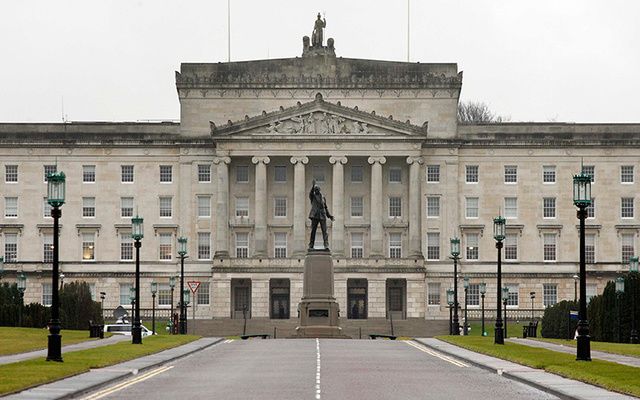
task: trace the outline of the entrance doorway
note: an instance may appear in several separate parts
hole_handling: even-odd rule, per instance
[[[348,310],[347,308],[348,319],[367,319],[367,279],[347,279],[347,300]]]
[[[270,279],[270,319],[290,319],[290,279]]]
[[[245,318],[245,313],[247,319],[251,318],[251,279],[231,279],[231,305],[232,313],[231,318],[236,319],[241,319]]]
[[[387,318],[400,319],[406,319],[406,279],[387,279],[386,284],[386,294],[387,314]]]

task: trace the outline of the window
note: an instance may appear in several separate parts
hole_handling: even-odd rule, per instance
[[[95,261],[95,232],[83,232],[82,235],[82,261]]]
[[[274,258],[287,258],[287,232],[275,232],[274,235]]]
[[[325,174],[324,167],[319,165],[316,165],[312,166],[312,176],[314,180],[318,183],[323,183],[325,180]]]
[[[586,165],[582,167],[582,173],[591,177],[591,181],[592,183],[595,182],[595,166],[591,165]]]
[[[427,260],[440,260],[440,234],[435,232],[427,233]]]
[[[556,166],[554,165],[546,165],[544,166],[543,167],[543,183],[552,184],[556,182]]]
[[[621,218],[634,218],[634,198],[632,197],[630,198],[621,198]]]
[[[543,218],[556,218],[556,198],[543,198]]]
[[[198,217],[201,218],[210,218],[211,216],[211,197],[209,196],[197,196],[198,208]]]
[[[634,166],[632,165],[624,165],[620,167],[620,179],[621,183],[633,183],[634,181]]]
[[[96,214],[95,197],[83,197],[82,200],[82,216],[91,218],[95,217]]]
[[[517,260],[518,256],[518,233],[507,233],[505,237],[504,252],[505,257],[505,261]]]
[[[363,253],[364,243],[363,236],[364,236],[362,232],[352,232],[351,235],[351,258],[363,258]]]
[[[505,197],[504,201],[505,207],[505,218],[510,219],[515,219],[518,217],[518,213],[517,198],[515,197]]]
[[[209,260],[211,257],[211,234],[208,232],[198,232],[198,245],[197,249],[198,253],[198,260]]]
[[[239,258],[248,258],[249,243],[248,240],[248,232],[239,232],[235,234],[235,239],[236,257]]]
[[[351,197],[351,208],[350,206],[351,213],[351,217],[363,217],[363,197],[359,196],[354,196],[356,197]]]
[[[585,262],[591,264],[595,263],[595,234],[586,234],[585,237]]]
[[[440,179],[440,165],[427,165],[427,183],[439,183]]]
[[[172,181],[172,166],[170,165],[161,165],[159,166],[160,170],[160,182],[163,183],[171,183]]]
[[[469,284],[469,285],[467,289],[467,302],[468,306],[479,306],[480,304],[480,299],[479,284]]]
[[[120,233],[120,261],[133,261],[133,241],[131,233]]]
[[[275,197],[274,200],[274,217],[286,217],[287,215],[287,198],[285,197]]]
[[[246,165],[239,165],[235,167],[236,173],[236,183],[248,183],[249,181],[249,167]]]
[[[635,256],[635,247],[634,234],[628,234],[624,233],[626,234],[621,234],[621,255],[622,263],[628,263],[630,257]]]
[[[401,233],[389,233],[389,258],[402,258],[402,244]]]
[[[274,181],[277,182],[286,182],[287,180],[287,167],[285,166],[275,166],[274,169]]]
[[[42,286],[42,304],[46,306],[51,306],[52,302],[52,284],[50,283],[43,283]]]
[[[5,182],[8,183],[17,183],[18,181],[18,166],[16,165],[5,165]]]
[[[196,298],[197,304],[198,305],[209,305],[210,303],[210,282],[201,282],[198,289]]]
[[[121,165],[121,182],[124,183],[133,183],[134,181],[134,166],[132,165]]]
[[[95,165],[83,165],[83,183],[94,183],[96,180],[96,169]]]
[[[47,197],[43,198],[43,217],[46,218],[51,218],[51,213],[52,207],[48,202]]]
[[[249,215],[249,198],[247,197],[237,197],[236,200],[236,217],[248,217]]]
[[[207,183],[211,182],[211,165],[209,164],[198,164],[198,182],[201,183]]]
[[[467,165],[466,168],[466,183],[478,183],[479,179],[478,172],[479,167],[476,165]]]
[[[170,306],[171,304],[171,290],[169,284],[158,284],[158,305],[161,306]]]
[[[545,307],[551,306],[557,303],[557,284],[543,284],[543,303]]]
[[[161,260],[168,261],[172,260],[172,255],[173,255],[172,251],[173,237],[172,233],[159,233],[159,259]]]
[[[53,234],[44,234],[43,237],[43,262],[46,263],[52,263],[53,261],[54,248],[53,245]]]
[[[131,305],[130,294],[131,288],[134,286],[130,283],[120,283],[119,286],[119,291],[120,305],[125,305],[123,306]]]
[[[475,197],[467,197],[466,199],[465,214],[466,218],[478,218],[479,212],[479,198]]]
[[[168,218],[172,217],[172,197],[164,197],[164,196],[159,198],[159,216]]]
[[[18,198],[16,197],[5,197],[5,217],[8,218],[17,218],[18,216]]]
[[[440,290],[441,286],[439,282],[429,282],[427,287],[428,289],[428,294],[427,298],[428,302],[428,305],[440,305]]]
[[[401,168],[397,167],[390,167],[389,170],[389,183],[401,183],[402,179],[401,180],[402,172]]]
[[[543,236],[543,261],[556,261],[556,237],[557,237],[555,233],[544,233]]]
[[[504,183],[508,184],[517,183],[517,166],[513,165],[506,165],[508,166],[504,166]]]
[[[519,285],[517,284],[505,284],[505,286],[509,289],[508,293],[507,302],[507,306],[512,306],[517,307],[519,304]]]
[[[390,197],[389,200],[389,217],[401,217],[402,215],[402,208],[401,197]]]
[[[427,209],[426,214],[427,218],[438,218],[440,215],[440,197],[434,196],[429,196],[431,197],[427,197]]]
[[[363,181],[363,174],[364,176],[363,170],[363,166],[351,166],[350,170],[351,174],[351,182],[354,183],[362,183]]]
[[[5,233],[4,236],[5,241],[4,258],[4,262],[15,262],[17,259],[18,244],[17,239],[18,235],[15,233]]]
[[[595,198],[591,198],[591,202],[587,208],[586,207],[587,214],[587,218],[591,219],[595,218],[596,213],[595,212]]]
[[[132,197],[121,197],[121,217],[124,218],[128,218],[133,217],[134,202],[134,198]]]
[[[57,172],[57,165],[44,165],[44,181],[46,184],[48,175],[52,174]]]
[[[479,233],[469,233],[465,235],[466,243],[466,260],[479,260]]]

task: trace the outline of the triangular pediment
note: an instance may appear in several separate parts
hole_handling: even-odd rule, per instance
[[[217,126],[211,122],[211,133],[214,138],[255,136],[318,137],[334,136],[343,138],[348,137],[364,136],[369,137],[373,136],[413,138],[425,138],[427,133],[427,124],[420,126],[412,125],[409,121],[401,122],[394,120],[390,117],[381,117],[371,113],[360,111],[356,108],[351,108],[324,101],[319,93],[314,101],[283,109],[253,117],[248,117],[243,120],[234,122],[230,121],[223,126]]]

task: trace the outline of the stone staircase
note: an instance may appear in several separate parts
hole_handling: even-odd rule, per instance
[[[427,320],[416,318],[401,320],[393,320],[395,336],[420,337],[429,337],[448,334],[448,320]],[[193,320],[189,319],[188,324],[189,333],[205,336],[237,336],[242,334],[243,330],[244,320],[240,319],[195,319],[195,325]],[[246,334],[268,334],[277,338],[286,338],[294,336],[296,327],[300,324],[298,319],[278,320],[263,318],[247,319]],[[349,320],[341,318],[340,323],[344,334],[354,339],[368,339],[370,334],[391,334],[390,321],[384,318],[372,318],[365,320]]]

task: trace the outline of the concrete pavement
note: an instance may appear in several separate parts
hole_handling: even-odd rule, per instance
[[[587,400],[630,400],[636,398],[606,390],[595,386],[561,377],[547,372],[485,355],[467,350],[436,339],[425,338],[415,340],[428,347],[498,374],[518,382],[522,382],[553,394],[564,399]]]

